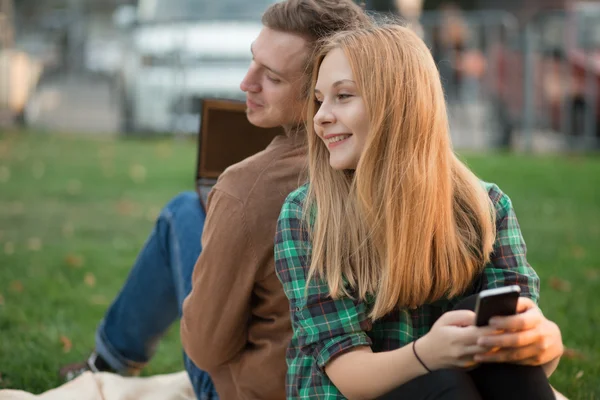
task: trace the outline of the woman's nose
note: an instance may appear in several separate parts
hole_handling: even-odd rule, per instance
[[[330,108],[324,103],[322,103],[318,111],[313,118],[313,122],[319,126],[322,126],[336,122],[335,121],[335,116],[332,112]]]

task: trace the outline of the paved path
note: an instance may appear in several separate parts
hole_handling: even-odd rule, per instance
[[[114,133],[118,131],[119,124],[118,107],[117,99],[106,80],[89,77],[67,76],[58,76],[41,84],[30,106],[31,125],[52,131],[91,133]]]

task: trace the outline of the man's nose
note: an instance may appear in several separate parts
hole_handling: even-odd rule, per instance
[[[245,76],[240,84],[240,89],[244,92],[248,92],[255,93],[260,92],[261,88],[258,78],[258,75],[253,62],[249,68]]]

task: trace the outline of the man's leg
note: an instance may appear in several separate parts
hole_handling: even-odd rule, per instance
[[[104,370],[113,370],[123,375],[136,374],[150,360],[161,337],[175,320],[180,317],[183,300],[191,290],[191,277],[195,263],[201,251],[201,238],[206,214],[200,204],[197,194],[193,192],[186,192],[177,196],[162,210],[153,230],[139,254],[121,291],[107,312],[96,333],[96,351],[98,358],[97,365]],[[212,382],[206,373],[196,368],[188,358],[184,357],[185,365],[199,399],[215,398],[206,395],[214,392]],[[64,376],[72,376],[76,366],[67,366],[60,372]]]
[[[204,224],[205,214],[199,202],[198,196],[193,192],[187,192],[179,195],[169,202],[161,212],[153,230],[139,254],[122,289],[108,310],[96,333],[96,352],[117,372],[127,374],[140,369],[150,360],[161,337],[171,325],[181,314],[182,301],[191,289],[191,276],[193,268],[201,250],[201,236]]]

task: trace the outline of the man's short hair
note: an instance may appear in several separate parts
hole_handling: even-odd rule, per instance
[[[263,13],[262,22],[264,26],[277,31],[296,34],[306,39],[311,55],[306,61],[306,71],[309,76],[312,62],[312,54],[317,51],[320,41],[340,31],[359,29],[369,26],[372,22],[371,18],[367,16],[363,9],[351,0],[285,0],[272,5]],[[308,81],[306,90],[304,94],[308,94]]]
[[[314,42],[340,31],[356,29],[370,23],[370,19],[364,12],[362,8],[350,0],[287,0],[273,4],[267,9],[262,18],[263,25],[274,30],[297,34],[304,37],[308,42]]]

